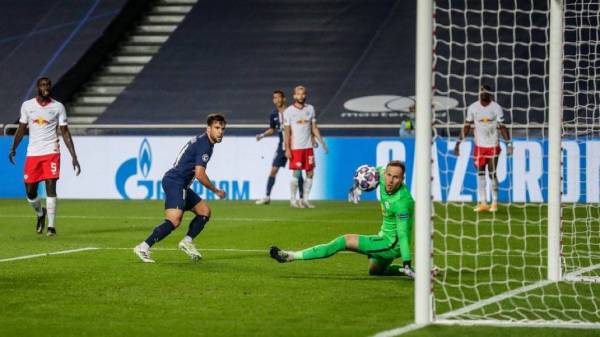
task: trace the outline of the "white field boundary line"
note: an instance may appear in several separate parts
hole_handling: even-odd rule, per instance
[[[100,248],[92,247],[86,247],[84,248],[75,249],[53,252],[36,254],[21,256],[10,258],[0,259],[0,263],[5,262],[16,261],[20,260],[31,259],[41,257],[45,257],[49,256],[69,254],[81,252],[94,250],[98,250]]]
[[[517,321],[487,320],[452,320],[449,318],[464,314],[494,303],[499,302],[522,293],[537,289],[557,282],[554,281],[544,280],[494,296],[490,298],[438,316],[433,324],[450,325],[479,325],[500,326],[523,327],[545,327],[595,329],[600,329],[600,323],[560,321],[525,321],[521,322]],[[372,336],[374,337],[389,337],[398,336],[411,331],[425,327],[422,325],[413,324],[381,332]],[[566,274],[561,282],[570,281],[579,281],[578,276],[596,269],[600,268],[600,264],[597,264]]]

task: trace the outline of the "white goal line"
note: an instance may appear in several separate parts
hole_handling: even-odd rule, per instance
[[[564,275],[563,280],[557,282],[548,280],[541,281],[506,292],[450,312],[438,316],[432,324],[451,325],[479,325],[515,327],[548,327],[565,328],[588,329],[600,329],[600,323],[583,322],[559,321],[555,320],[551,321],[532,321],[488,320],[453,320],[452,318],[481,308],[488,305],[499,302],[514,296],[559,282],[571,282],[575,281],[592,282],[600,282],[597,277],[588,277],[580,275],[600,268],[600,264],[596,264]],[[399,336],[405,333],[425,327],[426,326],[413,323],[405,326],[381,332],[374,335],[371,337],[390,337]]]

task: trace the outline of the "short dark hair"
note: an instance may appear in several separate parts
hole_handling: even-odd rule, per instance
[[[39,78],[38,78],[36,82],[36,86],[39,86],[41,81],[46,80],[48,81],[51,86],[51,80],[47,77],[41,77]]]
[[[486,92],[490,94],[491,94],[492,90],[490,86],[486,84],[480,86],[480,92]]]
[[[387,165],[387,167],[393,166],[394,167],[398,167],[402,168],[403,174],[406,172],[405,166],[404,162],[403,162],[399,160],[391,160]]]
[[[219,113],[211,113],[213,114],[209,114],[207,118],[207,126],[212,126],[215,122],[220,123],[226,124],[225,116],[223,114]]]
[[[273,94],[277,94],[281,95],[281,97],[285,98],[285,95],[283,91],[281,90],[275,90],[274,89]]]

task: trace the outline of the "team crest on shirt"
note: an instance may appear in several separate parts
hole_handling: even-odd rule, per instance
[[[202,159],[204,162],[208,162],[209,158],[210,158],[208,154],[204,154],[202,157]]]

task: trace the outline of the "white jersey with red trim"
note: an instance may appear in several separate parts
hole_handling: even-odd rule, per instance
[[[487,106],[483,106],[479,101],[472,103],[468,108],[465,122],[474,123],[475,144],[480,147],[496,147],[499,143],[498,126],[505,121],[504,120],[503,111],[501,106],[492,100]]]
[[[283,112],[284,120],[284,126],[291,126],[291,148],[292,150],[313,148],[312,139],[312,123],[316,122],[315,112],[313,106],[309,104],[305,104],[303,108],[299,109],[292,104]]]
[[[27,152],[27,156],[36,156],[59,153],[59,141],[57,133],[57,127],[67,125],[67,118],[65,108],[63,104],[53,99],[48,103],[43,106],[34,98],[23,103],[21,107],[21,112],[19,122],[24,124],[28,124],[29,130],[29,142]]]

